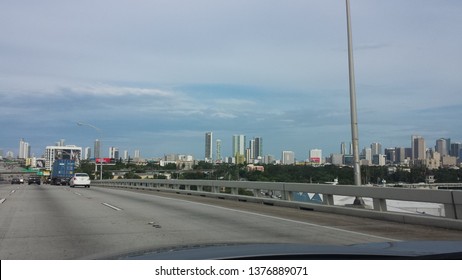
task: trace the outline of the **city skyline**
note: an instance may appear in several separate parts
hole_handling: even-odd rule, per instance
[[[0,149],[18,153],[18,139],[23,138],[30,144],[32,154],[42,154],[44,147],[60,139],[94,150],[94,140],[100,138],[104,155],[109,147],[142,152],[140,157],[149,158],[171,153],[190,154],[202,159],[204,152],[204,132],[213,131],[215,139],[221,139],[222,156],[231,155],[231,135],[265,138],[264,153],[279,157],[282,150],[294,151],[297,158],[307,157],[310,149],[322,149],[323,155],[338,152],[340,142],[351,143],[348,84],[348,69],[345,2],[336,0],[316,1],[220,1],[198,0],[190,3],[174,0],[166,2],[143,1],[135,5],[123,2],[85,0],[74,3],[60,3],[44,0],[38,5],[11,1],[1,4],[0,15],[0,60]],[[409,147],[409,135],[420,135],[433,144],[438,138],[450,138],[457,142],[462,141],[459,118],[462,107],[461,54],[462,5],[461,1],[397,0],[355,0],[351,4],[360,150],[377,141],[384,147]],[[90,124],[100,129],[76,125],[78,122]]]
[[[293,151],[289,150],[280,150],[281,157],[279,160],[274,154],[268,153],[263,153],[262,144],[264,140],[260,137],[255,137],[246,143],[247,139],[246,135],[232,135],[232,154],[222,156],[222,139],[217,139],[214,146],[208,144],[213,143],[213,132],[210,131],[205,133],[205,155],[211,155],[212,158],[203,157],[197,157],[189,153],[183,154],[188,156],[192,156],[195,160],[204,160],[210,162],[214,161],[231,163],[229,159],[233,158],[233,164],[240,156],[248,163],[269,163],[264,159],[269,156],[273,159],[282,163],[288,160],[285,155],[290,154],[291,161],[298,162],[324,163],[329,157],[331,161],[338,161],[338,155],[347,156],[352,156],[351,143],[348,143],[350,147],[347,151],[345,142],[341,142],[339,150],[336,152],[325,153],[322,149],[314,148],[310,148],[301,156]],[[453,157],[457,160],[453,162],[459,162],[462,154],[462,143],[458,141],[451,141],[451,138],[439,138],[435,140],[435,145],[428,144],[424,137],[420,135],[411,135],[410,144],[407,146],[388,147],[382,150],[382,145],[378,142],[374,142],[360,149],[360,157],[369,161],[369,163],[376,165],[383,165],[379,156],[383,157],[383,163],[385,163],[385,158],[393,158],[392,161],[403,162],[407,157],[411,162],[415,160],[420,161],[431,158],[437,152],[437,160],[441,161],[443,157]],[[123,150],[123,158],[125,161],[129,157],[133,159],[150,159],[161,158],[173,155],[180,155],[183,153],[165,153],[161,155],[146,158],[142,157],[139,149],[134,149],[130,155],[128,150]],[[53,147],[79,147],[82,155],[81,160],[86,158],[87,150],[91,150],[91,148],[72,144],[65,143],[65,139],[60,139]],[[122,158],[118,147],[109,147],[107,156],[103,153],[100,157],[107,158]],[[22,137],[19,141],[19,147],[18,152],[31,145]],[[42,155],[34,155],[28,156],[38,158],[47,157],[49,144]],[[95,139],[95,150],[101,149],[100,147],[101,141]],[[350,164],[347,159],[342,158],[342,164]],[[19,152],[15,158],[23,158]],[[13,151],[7,151],[7,154],[14,155]],[[213,154],[221,156],[213,159]],[[244,153],[236,152],[237,150],[244,151]],[[215,152],[209,150],[215,148]],[[4,153],[1,146],[0,151]]]

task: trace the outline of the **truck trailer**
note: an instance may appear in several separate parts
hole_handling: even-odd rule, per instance
[[[55,160],[52,166],[51,179],[51,184],[56,185],[64,185],[68,184],[69,179],[74,175],[75,165],[75,160],[63,159],[57,159],[59,160]]]

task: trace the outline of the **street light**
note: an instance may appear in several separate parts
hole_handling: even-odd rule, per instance
[[[350,1],[346,0],[346,9],[347,25],[348,47],[349,76],[350,102],[351,126],[352,142],[353,146],[354,176],[354,184],[359,187],[361,184],[360,163],[359,160],[359,139],[357,117],[356,101],[355,82],[354,70],[353,51],[352,35],[351,26],[350,5]],[[356,197],[353,204],[363,206],[364,202],[361,197]]]
[[[101,153],[102,130],[95,126],[90,124],[81,122],[77,122],[77,125],[80,126],[87,126],[92,128],[96,130],[100,134],[100,138],[99,142],[100,144],[98,148],[99,149],[98,153],[100,157],[100,180],[102,180],[103,169]],[[96,157],[95,155],[95,177],[97,173],[97,168]],[[96,151],[95,149],[95,153],[96,155]]]

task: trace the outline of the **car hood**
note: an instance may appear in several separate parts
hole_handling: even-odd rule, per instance
[[[177,247],[171,248],[158,249],[150,251],[136,252],[115,257],[115,259],[154,260],[202,260],[206,259],[239,260],[253,259],[258,260],[298,260],[308,259],[317,260],[323,260],[328,259],[337,260],[350,259],[354,260],[359,259],[462,259],[462,241],[405,241],[403,242],[391,242],[373,243],[349,245],[320,245],[298,244],[215,244]]]

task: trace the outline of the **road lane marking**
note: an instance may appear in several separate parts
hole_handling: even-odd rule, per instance
[[[83,195],[77,192],[74,192],[74,194],[81,196]]]
[[[117,211],[121,211],[122,209],[115,206],[111,205],[107,203],[101,203],[101,204],[113,209]]]
[[[9,193],[11,194],[15,193],[15,190],[13,190]]]
[[[4,199],[0,199],[0,204],[2,204],[5,200],[6,202],[6,198],[2,198]]]

